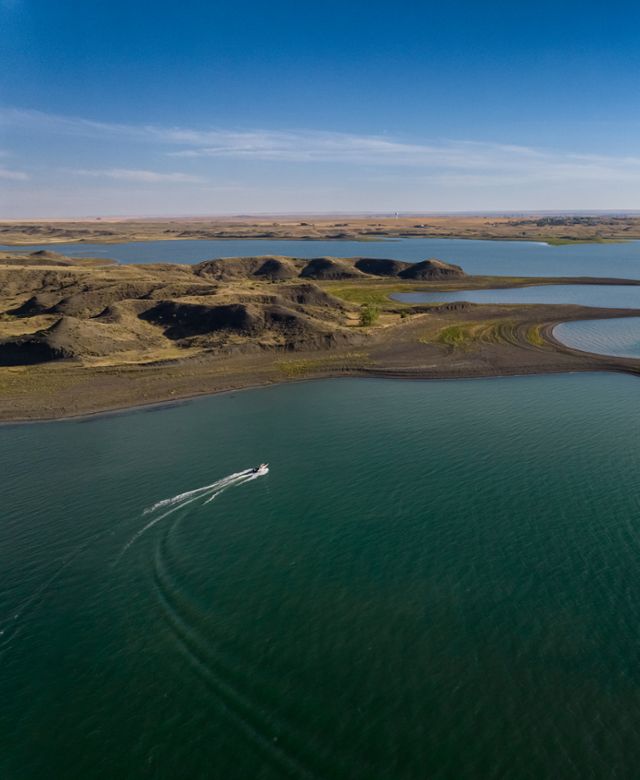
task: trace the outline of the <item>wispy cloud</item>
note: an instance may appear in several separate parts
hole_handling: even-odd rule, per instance
[[[22,171],[12,170],[4,168],[0,168],[0,179],[4,180],[15,181],[25,181],[29,179],[29,175]]]
[[[17,109],[0,109],[0,124],[28,129],[28,131],[142,144],[160,156],[188,160],[214,161],[223,159],[303,164],[329,163],[374,168],[398,169],[398,176],[407,175],[408,169],[434,186],[467,188],[491,186],[500,187],[553,184],[608,183],[640,183],[640,156],[584,154],[505,143],[480,142],[466,139],[418,141],[380,135],[308,130],[244,130],[188,128],[101,122],[77,117],[68,117]],[[82,170],[82,175],[143,182],[202,182],[201,177],[188,174],[111,168],[104,170]]]
[[[523,147],[466,141],[444,141],[425,143],[415,143],[380,136],[303,130],[299,131],[254,131],[246,132],[212,131],[207,132],[171,131],[168,137],[175,143],[190,144],[190,148],[169,152],[174,157],[228,157],[296,162],[342,162],[364,164],[440,167],[482,167],[499,155],[506,155],[530,158],[540,154],[534,150]],[[200,145],[206,136],[209,145]]]
[[[122,181],[148,183],[160,183],[164,182],[183,183],[201,183],[207,180],[199,176],[187,174],[179,172],[161,172],[139,169],[130,169],[113,168],[109,169],[78,169],[71,171],[78,175],[113,179]]]
[[[6,107],[0,107],[0,125],[7,127],[13,127],[46,133],[55,133],[67,135],[76,135],[84,137],[112,137],[117,136],[138,137],[142,140],[149,137],[149,127],[96,121],[80,117],[52,114],[35,110]]]
[[[243,132],[211,131],[207,133],[169,131],[166,138],[174,143],[192,144],[187,148],[167,152],[173,157],[190,158],[226,158],[289,162],[330,162],[371,166],[391,166],[420,169],[430,172],[434,179],[451,184],[466,184],[481,183],[491,179],[496,183],[514,183],[526,181],[608,180],[613,179],[640,180],[640,157],[626,156],[577,154],[518,145],[462,140],[446,140],[424,143],[416,143],[379,136],[311,131],[281,132]],[[215,144],[198,145],[195,140],[204,135],[215,138]]]

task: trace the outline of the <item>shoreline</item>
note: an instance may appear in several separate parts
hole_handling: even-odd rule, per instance
[[[541,372],[487,375],[475,375],[455,377],[402,376],[388,373],[363,375],[357,374],[337,373],[297,379],[284,379],[278,382],[242,386],[216,391],[199,393],[178,398],[93,411],[56,417],[4,419],[0,421],[0,430],[5,427],[84,421],[139,412],[143,413],[147,410],[161,410],[181,406],[202,399],[249,391],[259,390],[282,385],[295,385],[327,380],[354,379],[366,381],[379,379],[386,380],[425,382],[485,381],[510,378],[525,378],[567,374],[588,373],[621,373],[633,375],[633,372],[610,369],[590,369],[575,370],[545,371]]]
[[[317,381],[349,378],[354,379],[382,379],[424,382],[443,381],[447,382],[531,377],[583,373],[619,373],[640,378],[640,359],[622,358],[618,361],[615,357],[571,349],[553,336],[553,329],[562,322],[555,322],[543,326],[545,337],[554,346],[569,355],[587,357],[588,365],[568,367],[562,366],[546,366],[514,367],[513,371],[508,370],[483,372],[479,367],[468,372],[424,371],[413,369],[356,368],[321,372],[310,376],[243,383],[233,386],[169,397],[153,401],[139,403],[135,401],[123,405],[101,406],[78,413],[62,413],[52,416],[41,416],[36,412],[32,415],[21,417],[5,417],[0,420],[0,429],[6,426],[78,421],[179,406],[200,399],[239,392],[263,389],[288,384],[300,384]]]

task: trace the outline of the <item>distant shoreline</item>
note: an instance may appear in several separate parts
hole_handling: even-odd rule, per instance
[[[0,243],[9,246],[50,245],[64,243],[92,243],[107,244],[130,242],[196,240],[276,240],[321,241],[344,240],[368,242],[377,240],[421,238],[500,241],[532,241],[556,246],[590,243],[616,243],[640,240],[640,215],[602,215],[589,216],[421,216],[394,218],[385,217],[331,218],[265,218],[121,220],[84,220],[0,221]]]
[[[101,240],[95,239],[55,239],[29,243],[17,241],[10,242],[6,241],[0,242],[4,246],[29,248],[43,245],[52,246],[59,244],[93,244],[116,245],[126,243],[171,242],[192,241],[268,241],[294,241],[317,242],[350,241],[364,244],[381,241],[413,240],[428,239],[435,240],[533,243],[550,247],[558,247],[578,245],[593,245],[633,243],[640,241],[640,237],[625,239],[587,239],[565,240],[545,240],[534,238],[503,237],[479,238],[461,235],[431,236],[414,236],[392,235],[374,239],[361,237],[343,238],[310,237],[300,238],[291,237],[277,238],[261,238],[253,236],[249,237],[242,236],[218,238],[162,237]]]

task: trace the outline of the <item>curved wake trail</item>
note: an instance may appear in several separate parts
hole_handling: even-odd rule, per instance
[[[147,531],[170,515],[197,501],[201,500],[203,505],[211,502],[228,488],[238,486],[254,480],[263,474],[254,473],[250,468],[227,476],[209,485],[194,489],[160,501],[145,509],[142,514],[143,516],[154,515],[143,527],[132,536],[122,549],[115,562],[118,563],[123,554]]]

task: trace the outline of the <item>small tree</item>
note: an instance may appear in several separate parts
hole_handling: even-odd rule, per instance
[[[364,327],[373,325],[377,320],[379,316],[379,310],[378,306],[371,302],[362,304],[360,314],[360,325]]]

